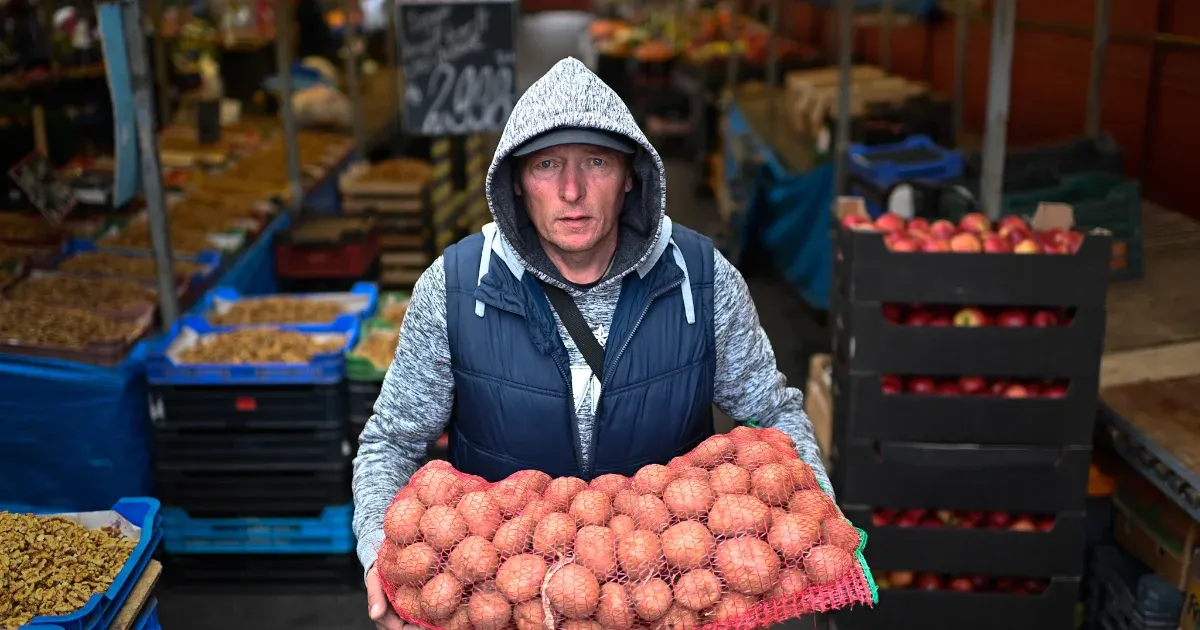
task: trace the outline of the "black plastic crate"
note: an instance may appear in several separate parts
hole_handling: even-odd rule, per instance
[[[1006,529],[962,528],[956,526],[930,527],[873,526],[872,509],[856,506],[843,506],[843,511],[850,520],[867,533],[869,543],[863,552],[869,566],[876,571],[909,571],[959,575],[1020,576],[1035,578],[1082,575],[1085,555],[1086,526],[1084,514],[1079,512],[1064,512],[1056,515],[1053,529],[1046,532],[1011,531]]]
[[[332,505],[343,505],[351,502],[351,460],[348,456],[338,465],[326,464],[320,468],[290,469],[280,466],[273,469],[248,471],[234,467],[200,471],[167,467],[160,464],[157,470],[157,496],[164,506],[182,508],[195,518],[242,517],[315,517],[325,508]]]
[[[346,423],[346,393],[343,383],[332,385],[210,386],[150,386],[149,403],[151,423],[157,430],[250,430],[259,431],[308,429],[341,431]]]
[[[1064,630],[1075,628],[1076,608],[1080,591],[1080,578],[1055,578],[1040,595],[959,592],[950,590],[889,589],[880,590],[878,604],[873,608],[859,608],[835,613],[835,619],[838,630]]]
[[[988,395],[884,394],[879,374],[858,372],[835,367],[832,386],[836,423],[849,431],[848,438],[854,440],[897,442],[962,443],[990,445],[1075,445],[1086,447],[1091,444],[1095,421],[1098,381],[1095,376],[1075,378],[1068,382],[1066,395],[1060,398],[1042,397],[1014,398]]]
[[[276,591],[293,592],[297,589],[306,590],[356,590],[364,588],[364,572],[355,554],[172,554],[163,552],[162,557],[165,585],[171,589],[217,592]]]
[[[374,412],[374,405],[381,392],[382,382],[372,381],[364,381],[349,379],[347,383],[349,418],[350,425],[358,425],[360,430]]]
[[[877,302],[848,303],[840,297],[835,297],[833,307],[834,353],[839,361],[856,371],[896,374],[959,375],[985,374],[1015,378],[1049,378],[1094,377],[1099,371],[1105,333],[1106,313],[1102,308],[1077,309],[1066,325],[1042,328],[1034,327],[1011,328],[999,326],[966,327],[948,326],[916,326],[892,323],[885,318],[881,304]]]
[[[941,509],[1050,513],[1084,510],[1091,455],[1091,448],[1019,447],[988,447],[973,445],[944,445],[909,443],[875,443],[863,441],[838,444],[838,464],[833,470],[838,501],[846,505],[891,506],[937,506]]]
[[[840,226],[835,229],[835,257],[833,294],[853,303],[870,302],[911,304],[968,304],[980,306],[1015,305],[1103,309],[1106,304],[1112,237],[1101,233],[1088,233],[1076,254],[1010,254],[890,252],[879,233],[844,229]]]
[[[197,430],[160,430],[155,433],[155,456],[158,461],[169,463],[174,469],[206,470],[218,466],[234,466],[244,469],[254,469],[264,465],[291,464],[298,466],[319,466],[342,461],[352,453],[349,439],[342,430],[300,430],[251,431]]]
[[[1110,134],[1105,133],[1095,139],[1084,137],[1046,145],[1010,149],[1005,156],[1004,179],[1003,185],[1005,193],[1042,187],[1049,181],[1055,181],[1062,175],[1089,172],[1106,172],[1120,175],[1124,169],[1124,157],[1122,149]],[[982,149],[963,153],[964,174],[967,179],[977,181],[982,175]]]

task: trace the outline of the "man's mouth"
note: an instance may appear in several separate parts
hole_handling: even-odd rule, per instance
[[[583,215],[569,215],[560,218],[559,220],[569,225],[580,225],[590,220],[590,217]]]

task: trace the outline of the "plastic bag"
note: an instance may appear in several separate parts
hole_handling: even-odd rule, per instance
[[[848,522],[797,455],[791,440],[778,430],[742,428],[707,439],[688,454],[663,465],[644,466],[632,478],[605,474],[588,483],[572,477],[553,479],[538,471],[522,471],[494,484],[454,470],[446,461],[434,461],[422,467],[399,493],[384,518],[385,537],[377,565],[392,607],[405,620],[428,628],[498,630],[503,628],[563,630],[701,627],[724,630],[760,628],[811,613],[875,603],[877,594],[861,552],[866,536]]]

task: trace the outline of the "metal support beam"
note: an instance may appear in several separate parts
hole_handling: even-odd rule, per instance
[[[276,32],[275,44],[276,52],[276,65],[281,79],[280,92],[280,113],[283,127],[285,151],[287,155],[288,181],[292,207],[298,211],[302,208],[303,190],[300,169],[297,141],[297,130],[292,103],[293,87],[291,69],[293,55],[292,50],[293,41],[291,31],[293,19],[293,4],[289,2],[277,3],[275,12]]]
[[[957,9],[955,13],[954,99],[953,106],[953,127],[956,144],[960,142],[964,127],[965,111],[965,80],[968,45],[970,0],[957,0]]]
[[[1102,108],[1103,77],[1105,70],[1107,49],[1109,41],[1109,33],[1111,0],[1095,0],[1095,20],[1086,119],[1086,134],[1094,139],[1100,134],[1100,123]]]
[[[151,242],[156,268],[157,289],[162,325],[168,330],[180,316],[176,292],[177,288],[173,270],[169,226],[159,158],[158,133],[156,125],[153,83],[140,9],[137,0],[121,2],[131,85],[133,93],[143,193],[150,229]]]
[[[892,32],[894,25],[894,21],[893,0],[883,0],[882,7],[882,22],[880,31],[881,41],[881,64],[884,71],[890,74],[892,70]]]
[[[1007,126],[1010,101],[1011,74],[1016,22],[1017,0],[995,0],[991,45],[986,124],[983,152],[983,169],[981,187],[983,207],[988,216],[994,220],[999,218],[1003,189]]]
[[[346,80],[346,87],[351,106],[351,121],[355,146],[354,151],[356,160],[361,161],[365,159],[366,155],[362,92],[359,78],[357,61],[360,44],[357,31],[352,18],[355,12],[359,11],[359,0],[344,0],[344,11],[346,15],[343,28],[343,43],[342,52],[344,56]]]
[[[836,195],[845,195],[848,191],[848,155],[850,140],[850,123],[851,71],[853,48],[853,10],[854,0],[838,0],[838,13],[837,17],[838,37],[839,91],[835,147],[835,155],[834,190]]]

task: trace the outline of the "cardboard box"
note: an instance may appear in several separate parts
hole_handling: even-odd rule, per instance
[[[1188,515],[1155,490],[1159,497],[1144,498],[1133,507],[1123,501],[1120,486],[1113,500],[1116,511],[1114,527],[1115,538],[1121,546],[1171,583],[1182,590],[1186,588],[1196,547],[1197,525]]]
[[[804,401],[805,411],[813,425],[815,433],[821,452],[823,462],[828,470],[831,466],[833,458],[832,431],[831,355],[815,354],[811,359]]]
[[[1183,609],[1179,625],[1179,630],[1200,630],[1200,549],[1192,555],[1191,569],[1187,584]]]

